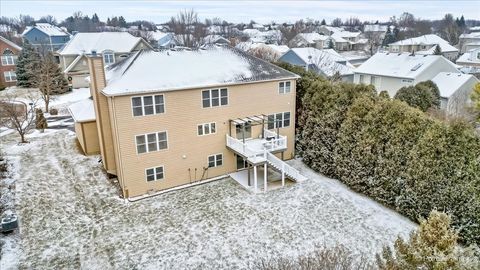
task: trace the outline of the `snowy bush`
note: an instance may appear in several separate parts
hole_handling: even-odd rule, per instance
[[[440,104],[440,97],[439,90],[435,83],[431,81],[424,81],[426,82],[421,82],[414,86],[409,86],[403,87],[396,92],[395,99],[401,100],[405,102],[411,106],[419,109],[425,112],[431,108],[438,108]]]
[[[464,248],[459,246],[457,242],[458,236],[456,232],[450,227],[451,219],[447,214],[434,211],[432,211],[427,220],[422,221],[417,231],[412,233],[408,242],[399,237],[395,243],[393,252],[389,247],[385,247],[382,254],[377,255],[377,265],[380,270],[426,269],[456,269],[469,270],[480,269],[480,260],[476,255],[478,248],[474,246]]]

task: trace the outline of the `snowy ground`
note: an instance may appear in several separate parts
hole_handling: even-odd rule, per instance
[[[9,181],[15,181],[16,191],[15,207],[20,219],[20,232],[0,237],[0,242],[4,242],[1,253],[0,269],[203,269],[244,269],[260,258],[275,256],[284,257],[294,257],[311,252],[315,246],[333,246],[341,244],[358,254],[362,253],[371,258],[386,244],[391,244],[398,235],[405,236],[416,226],[400,215],[350,190],[337,181],[329,179],[315,173],[296,160],[289,162],[310,179],[302,183],[263,194],[250,194],[230,178],[131,203],[119,199],[116,190],[106,178],[96,157],[85,157],[78,152],[73,131],[61,130],[48,130],[43,134],[36,132],[29,136],[30,144],[16,145],[17,137],[12,133],[1,137],[7,157],[13,166],[14,173]]]

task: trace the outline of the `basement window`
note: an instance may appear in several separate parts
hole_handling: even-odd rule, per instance
[[[150,168],[149,168],[145,170],[146,174],[146,181],[149,182],[153,181],[160,180],[164,179],[164,166],[158,166],[160,167]]]
[[[208,157],[208,166],[209,168],[214,167],[222,166],[223,164],[223,154],[216,154]]]

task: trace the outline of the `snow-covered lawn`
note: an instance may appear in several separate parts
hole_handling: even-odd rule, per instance
[[[297,160],[289,162],[311,179],[304,182],[263,194],[249,193],[229,178],[131,203],[119,199],[116,189],[107,179],[95,157],[84,157],[77,149],[74,133],[63,130],[48,130],[44,135],[36,132],[28,138],[32,143],[17,146],[15,134],[2,136],[8,160],[13,164],[13,179],[16,183],[16,210],[20,218],[20,231],[0,240],[6,242],[1,253],[0,269],[20,268],[39,269],[244,269],[260,258],[275,256],[284,257],[294,257],[312,252],[315,246],[333,246],[341,244],[358,254],[362,253],[371,258],[386,244],[391,244],[398,235],[406,236],[416,226],[400,215],[364,197],[353,192],[337,181],[329,179],[315,173]]]

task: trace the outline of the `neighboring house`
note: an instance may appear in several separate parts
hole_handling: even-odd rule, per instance
[[[255,42],[247,41],[238,43],[235,47],[246,52],[263,59],[272,62],[276,61],[285,53],[291,49],[285,45],[278,45],[261,43]]]
[[[274,170],[284,177],[277,178],[279,186],[286,178],[299,181],[306,179],[296,170],[281,160],[294,158],[295,140],[295,99],[297,75],[235,49],[224,46],[207,46],[203,49],[187,51],[139,51],[128,58],[105,69],[101,56],[90,55],[88,59],[91,76],[91,86],[98,137],[91,135],[83,138],[85,146],[92,140],[98,140],[103,166],[108,173],[117,176],[124,196],[129,199],[170,189],[189,186],[229,175],[250,190],[266,190],[275,176],[269,172]],[[88,130],[96,127],[82,127],[77,130],[79,141]],[[75,119],[84,114],[83,110],[78,111],[70,107],[71,112]]]
[[[175,34],[169,32],[165,33],[165,32],[156,31],[152,33],[153,37],[153,38],[156,42],[156,43],[155,47],[159,49],[170,49],[180,45],[180,44],[175,38]]]
[[[348,51],[340,52],[339,54],[346,59],[347,59],[347,61],[355,67],[358,67],[370,58],[370,54],[369,56],[365,51],[357,50],[353,50],[355,51]]]
[[[41,49],[46,49],[53,52],[59,49],[70,40],[70,34],[63,28],[58,27],[47,23],[36,23],[36,25],[27,27],[22,34],[23,39],[35,47]]]
[[[407,39],[399,41],[389,44],[389,52],[396,53],[408,52],[418,54],[434,54],[436,46],[439,45],[443,56],[452,61],[454,61],[458,56],[459,50],[451,45],[445,40],[438,36],[433,34],[429,34],[418,37]]]
[[[471,101],[470,96],[476,84],[480,82],[477,78],[472,75],[459,73],[441,72],[431,80],[438,86],[441,98],[441,108],[450,116],[460,117],[468,115],[470,105]]]
[[[468,45],[472,44],[476,44],[476,45],[480,44],[480,32],[474,32],[472,33],[467,34],[465,33],[460,35],[459,38],[459,42],[460,52],[463,53],[469,50]]]
[[[144,49],[153,49],[147,42],[139,37],[135,37],[127,32],[100,32],[98,33],[78,33],[61,49],[56,54],[59,59],[60,66],[67,77],[73,88],[88,87],[88,82],[84,79],[89,76],[89,72],[86,55],[94,52],[102,55],[105,67],[110,65],[127,57],[132,52]]]
[[[344,81],[353,81],[353,74],[354,66],[350,64],[346,58],[342,56],[332,49],[319,50],[315,48],[293,48],[279,58],[279,62],[285,62],[297,66],[301,66],[308,70],[313,70],[322,75],[328,77],[329,77],[339,74]]]
[[[230,43],[230,41],[223,37],[219,35],[207,35],[204,39],[203,44],[218,44],[229,45]]]
[[[364,63],[354,70],[354,83],[373,84],[378,92],[387,91],[390,97],[394,97],[397,92],[401,87],[414,85],[420,82],[430,80],[441,72],[459,73],[456,65],[444,57],[437,55],[414,55],[410,53],[379,53],[374,55]]]
[[[290,46],[293,47],[300,48],[307,47],[311,47],[319,49],[323,49],[328,47],[328,44],[329,36],[323,35],[321,35],[317,33],[298,33],[290,42]]]
[[[466,67],[480,67],[480,46],[479,48],[473,49],[466,52],[457,59],[456,64]]]
[[[340,27],[336,27],[332,26],[323,25],[318,28],[318,32],[324,35],[330,36],[334,33],[344,31],[344,29]]]
[[[361,38],[361,32],[339,31],[338,32],[334,32],[331,36],[335,43],[335,49],[339,51],[356,50],[363,50],[365,46],[368,41],[367,39]]]
[[[366,33],[370,32],[377,33],[381,33],[385,34],[387,31],[389,26],[388,25],[372,24],[367,24],[363,26],[363,32]]]
[[[0,85],[7,86],[12,86],[16,85],[17,78],[16,75],[16,64],[18,56],[21,52],[22,48],[4,37],[0,36]]]
[[[246,29],[242,31],[242,35],[247,36],[250,41],[255,42],[271,44],[278,44],[278,43],[281,39],[282,35],[280,31],[278,30],[260,31],[256,29]]]

